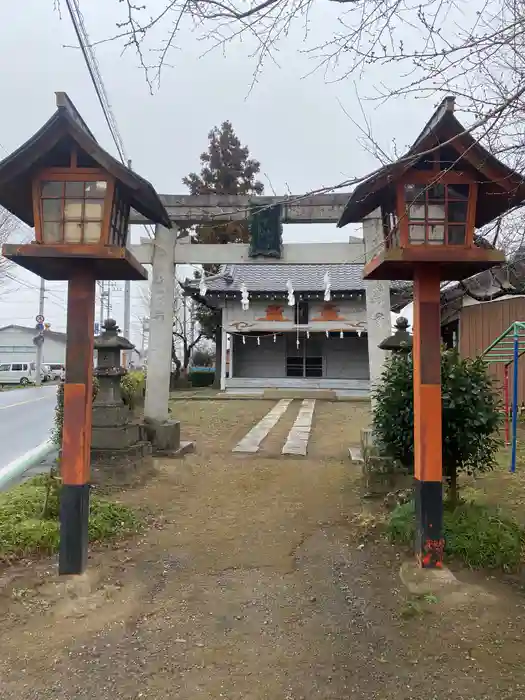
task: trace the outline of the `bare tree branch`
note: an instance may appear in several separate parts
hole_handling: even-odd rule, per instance
[[[15,217],[6,210],[0,207],[0,246],[8,242],[12,234],[16,229],[17,226]],[[0,255],[0,288],[5,285],[6,279],[9,279],[11,276],[9,272],[12,267],[13,263]]]

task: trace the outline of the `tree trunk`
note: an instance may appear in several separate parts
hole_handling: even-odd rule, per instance
[[[175,340],[172,336],[172,361],[175,365],[175,371],[170,371],[170,390],[174,390],[180,377],[181,369],[181,364],[176,354],[175,345]]]
[[[214,379],[213,388],[220,389],[220,376],[222,360],[222,310],[220,311],[220,317],[215,333],[215,374]]]
[[[186,343],[184,343],[184,349],[183,368],[184,374],[187,375],[188,373],[188,368],[190,360],[190,349]]]

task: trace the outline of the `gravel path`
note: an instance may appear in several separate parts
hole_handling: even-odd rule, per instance
[[[2,618],[2,655],[0,661],[0,699],[5,700],[127,699],[230,700],[406,700],[413,699],[505,700],[525,697],[524,597],[506,584],[469,577],[491,593],[466,604],[410,599],[400,585],[400,555],[362,521],[367,517],[360,500],[358,475],[353,473],[345,454],[367,417],[361,405],[317,402],[308,458],[281,458],[281,440],[269,440],[258,455],[232,455],[231,448],[269,410],[266,402],[193,402],[184,409],[184,436],[198,441],[198,453],[179,461],[160,463],[158,475],[142,488],[122,494],[122,500],[137,505],[147,503],[155,512],[155,525],[142,536],[113,550],[93,552],[88,575],[72,583],[58,578],[49,563],[6,571],[0,581],[0,614]]]

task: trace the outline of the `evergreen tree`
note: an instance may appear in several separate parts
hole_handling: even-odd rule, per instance
[[[260,171],[260,164],[257,160],[250,158],[248,146],[242,146],[233,129],[231,122],[225,120],[220,127],[214,127],[208,134],[209,143],[207,151],[200,155],[201,168],[200,175],[194,172],[183,178],[183,182],[189,189],[191,194],[197,195],[206,194],[222,194],[231,195],[262,194],[264,186],[256,177]]]
[[[192,195],[214,194],[233,195],[261,195],[265,187],[256,177],[260,171],[260,162],[250,157],[248,146],[243,146],[235,133],[231,122],[225,120],[220,127],[214,127],[208,134],[208,150],[202,153],[200,157],[201,168],[200,173],[192,172],[182,180]],[[209,243],[249,242],[248,225],[244,222],[230,222],[225,224],[199,226],[196,230],[196,242]],[[210,266],[207,273],[216,271],[216,266]]]
[[[223,195],[259,195],[263,193],[264,184],[256,178],[260,171],[260,162],[250,157],[249,147],[242,145],[234,130],[230,121],[225,121],[218,127],[214,127],[208,134],[208,149],[200,155],[201,173],[192,172],[182,180],[192,195],[214,194]],[[247,222],[238,221],[211,225],[198,226],[195,231],[197,243],[249,243],[249,232]],[[197,317],[204,335],[216,341],[216,367],[220,367],[220,345],[221,313],[200,304],[197,311]],[[205,265],[205,273],[209,274],[218,273],[219,265]],[[199,272],[194,275],[198,278]]]

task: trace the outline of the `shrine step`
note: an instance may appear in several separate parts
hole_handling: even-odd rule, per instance
[[[335,390],[325,389],[268,389],[263,392],[262,399],[268,399],[277,400],[285,398],[292,399],[314,399],[336,401],[337,397]]]

